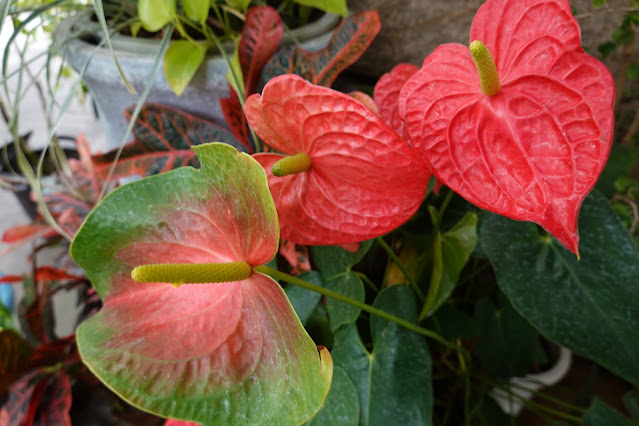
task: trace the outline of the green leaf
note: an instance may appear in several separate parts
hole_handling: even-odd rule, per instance
[[[348,251],[338,246],[310,246],[310,252],[314,266],[320,271],[325,278],[329,278],[333,276],[350,270],[355,265],[361,261],[372,245],[372,240],[368,240],[360,243],[358,250],[355,252]]]
[[[639,254],[630,236],[604,198],[600,194],[592,192],[584,201],[579,220],[581,261],[546,234],[540,235],[536,224],[515,221],[493,214],[484,214],[480,228],[480,241],[494,268],[499,286],[517,311],[550,340],[599,363],[634,384],[639,385],[639,302]]]
[[[239,51],[238,46],[239,40],[235,40],[235,46],[234,53],[232,57],[229,70],[227,72],[226,77],[232,89],[237,93],[239,98],[245,98],[245,91],[244,82],[245,76],[243,76],[242,67],[240,61]]]
[[[379,317],[371,316],[370,322],[373,341],[373,349],[371,353],[366,350],[358,334],[356,325],[351,323],[341,327],[336,331],[332,354],[335,364],[341,366],[350,377],[358,391],[361,408],[360,425],[430,425],[433,407],[433,398],[431,380],[431,362],[429,350],[424,337]],[[417,320],[417,308],[412,290],[404,286],[396,285],[383,290],[375,300],[373,306],[413,322]]]
[[[617,47],[616,43],[609,41],[611,42],[606,42],[599,45],[597,48],[603,58],[605,58],[612,54]]]
[[[514,310],[506,298],[501,296],[499,309],[494,305],[490,299],[484,298],[479,300],[475,306],[475,316],[479,331],[475,346],[476,354],[486,369],[493,375],[503,377],[523,376],[528,373],[533,362],[539,361],[536,356],[543,353],[536,330]]]
[[[155,32],[161,29],[175,17],[176,13],[176,0],[139,0],[138,5],[138,16],[144,28],[148,31]]]
[[[636,389],[626,392],[622,399],[625,409],[630,413],[633,420],[639,420],[639,397]]]
[[[226,4],[231,8],[239,11],[244,14],[247,10],[251,2],[251,0],[226,0]]]
[[[630,147],[620,144],[613,144],[610,154],[604,169],[596,184],[596,189],[602,192],[608,198],[612,197],[616,191],[615,186],[615,182],[619,177],[628,175],[639,158],[639,152],[636,148]]]
[[[182,0],[182,5],[185,13],[188,18],[192,20],[201,24],[204,24],[208,16],[209,12],[210,5],[209,0]]]
[[[600,400],[596,398],[593,403],[584,416],[584,426],[601,426],[605,425],[624,426],[632,426],[636,424]]]
[[[477,244],[477,234],[476,230],[478,218],[476,214],[468,212],[455,227],[443,234],[437,231],[433,244],[433,269],[428,293],[419,318],[421,321],[436,310],[446,301],[457,284],[461,272]]]
[[[203,61],[205,56],[206,50],[201,44],[186,40],[178,40],[171,43],[164,56],[164,70],[165,76],[169,84],[177,96],[181,95],[195,74],[200,65]]]
[[[356,388],[353,382],[343,368],[335,366],[333,372],[333,377],[330,390],[326,400],[323,406],[317,414],[306,424],[310,426],[323,426],[327,425],[334,426],[357,426],[359,423],[360,409],[360,405]]]
[[[286,285],[285,292],[290,302],[302,323],[305,324],[317,305],[321,297],[320,294],[304,288],[293,285]],[[323,281],[321,275],[316,271],[311,271],[300,274],[298,278],[323,287]]]
[[[639,62],[634,62],[636,63],[633,63],[629,66],[627,71],[627,75],[629,79],[634,80],[639,79]]]
[[[427,319],[426,328],[436,331],[438,334],[447,340],[462,339],[468,339],[476,336],[478,332],[474,319],[469,316],[464,312],[454,307],[451,303],[443,305],[440,309]]]
[[[598,9],[604,5],[607,1],[608,0],[592,0],[592,4],[593,8]]]
[[[350,270],[361,260],[372,245],[372,239],[361,243],[357,252],[353,253],[337,246],[310,246],[313,263],[323,276],[326,288],[360,301],[364,301],[365,293],[364,286],[359,276]],[[326,303],[329,314],[331,330],[335,330],[342,325],[354,322],[360,314],[360,309],[345,303],[329,298]]]
[[[337,14],[345,18],[348,14],[346,0],[294,0],[294,2],[305,6],[309,6],[323,11],[329,13]]]

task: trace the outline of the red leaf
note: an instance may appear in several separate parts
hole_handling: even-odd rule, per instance
[[[51,227],[45,224],[30,224],[28,225],[18,225],[7,229],[4,233],[2,238],[2,242],[7,243],[14,243],[19,242],[25,240],[32,240],[41,236],[51,230]]]
[[[56,339],[39,345],[35,348],[28,359],[29,366],[34,367],[41,367],[54,365],[60,363],[66,363],[75,362],[78,358],[77,351],[75,347],[75,335],[73,334],[62,338]]]
[[[471,39],[485,42],[496,63],[502,89],[494,96],[482,94],[477,70],[467,47],[453,44],[439,46],[424,62],[421,69],[404,86],[400,94],[400,114],[404,116],[411,141],[423,154],[438,180],[477,206],[514,219],[537,222],[574,253],[578,253],[577,217],[582,201],[595,184],[605,164],[611,147],[613,124],[614,80],[605,66],[585,53],[580,46],[579,29],[566,0],[522,2],[511,0],[489,0],[479,9],[471,30]]]
[[[145,177],[188,165],[197,166],[198,161],[190,147],[213,141],[223,142],[238,147],[238,141],[225,129],[212,123],[172,108],[158,104],[146,103],[137,119],[133,128],[134,141],[125,146],[112,175],[112,180],[116,180],[124,177],[135,176]],[[117,149],[108,153],[94,157],[94,161],[102,178],[104,180],[115,158]],[[130,120],[131,108],[125,112],[126,119]]]
[[[22,337],[12,330],[5,329],[0,331],[0,399],[1,401],[10,384],[26,370],[30,367],[29,358],[34,349]],[[0,424],[8,424],[1,422]]]
[[[71,385],[68,377],[64,371],[59,371],[55,374],[45,374],[37,370],[20,379],[11,386],[8,400],[0,412],[0,424],[5,425],[62,426],[71,425],[69,413],[71,405]]]
[[[405,130],[404,121],[399,112],[399,96],[401,89],[407,80],[417,72],[419,68],[411,64],[401,64],[394,67],[390,72],[383,75],[376,84],[374,90],[374,100],[379,109],[380,115],[384,122],[393,129],[406,140],[408,140],[408,134]]]
[[[280,17],[277,11],[271,7],[267,6],[256,6],[249,9],[246,15],[246,18],[238,48],[239,59],[243,74],[244,79],[245,93],[247,96],[255,92],[255,87],[260,76],[264,66],[276,50],[282,37],[284,30]]]
[[[323,49],[316,52],[308,52],[296,46],[287,46],[274,55],[264,68],[263,80],[267,81],[277,76],[292,73],[300,75],[314,84],[330,87],[337,76],[346,68],[352,64],[361,56],[371,43],[381,28],[381,24],[378,13],[374,11],[366,11],[348,17],[334,30],[333,35],[327,46]]]
[[[267,171],[270,188],[278,210],[282,238],[301,244],[337,244],[361,241],[384,234],[394,229],[411,217],[423,200],[429,175],[427,168],[416,152],[367,107],[349,96],[327,88],[313,85],[294,75],[285,75],[271,80],[264,89],[262,97],[254,95],[247,100],[246,113],[250,124],[261,137],[275,149],[286,154],[306,153],[311,159],[311,167],[306,172],[275,178],[271,170],[274,163],[284,157],[279,154],[257,154],[253,155]]]
[[[237,140],[246,148],[249,153],[253,153],[253,149],[250,142],[250,133],[244,112],[236,92],[231,87],[229,90],[229,98],[224,98],[220,99],[220,105],[225,117],[226,121]]]

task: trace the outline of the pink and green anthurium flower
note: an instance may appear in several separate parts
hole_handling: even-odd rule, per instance
[[[354,243],[382,235],[398,227],[413,215],[423,201],[430,173],[422,157],[377,115],[355,98],[328,88],[314,85],[295,75],[288,74],[277,77],[267,83],[261,96],[256,94],[246,100],[245,112],[250,125],[262,139],[279,153],[265,153],[253,155],[267,170],[269,184],[279,215],[282,238],[301,244],[320,245]]]
[[[214,143],[193,147],[201,163],[201,169],[185,167],[128,184],[114,191],[90,214],[73,241],[71,251],[73,258],[86,272],[104,304],[100,312],[82,323],[77,330],[78,348],[84,362],[107,386],[131,404],[161,416],[209,424],[298,424],[311,417],[320,407],[329,390],[332,374],[332,361],[327,349],[315,347],[278,283],[253,269],[273,258],[278,248],[279,230],[276,212],[263,168],[255,160],[225,144]]]
[[[470,33],[470,46],[447,44],[438,47],[425,60],[420,70],[406,82],[400,93],[399,110],[414,146],[421,152],[437,179],[477,206],[515,219],[537,222],[567,248],[578,255],[578,214],[582,201],[594,186],[605,165],[612,144],[613,124],[614,81],[608,69],[581,49],[580,31],[567,0],[489,0],[477,11]]]

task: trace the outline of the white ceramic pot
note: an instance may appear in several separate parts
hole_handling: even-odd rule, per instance
[[[56,42],[69,39],[66,43],[61,43],[65,60],[76,72],[81,72],[88,60],[88,65],[82,77],[92,94],[106,137],[105,146],[91,146],[93,152],[105,152],[119,146],[123,142],[128,124],[124,117],[124,112],[128,107],[137,104],[150,76],[161,45],[157,40],[132,38],[119,35],[112,37],[112,44],[122,70],[138,94],[130,94],[119,75],[110,50],[106,48],[96,48],[96,44],[85,40],[91,39],[74,37],[80,31],[96,34],[92,38],[98,40],[100,32],[97,23],[91,21],[89,13],[82,13],[64,21],[56,31]],[[161,64],[153,79],[153,86],[146,101],[168,105],[220,125],[227,126],[218,100],[228,96],[227,65],[221,55],[210,55],[203,63],[182,95],[178,97],[173,92],[165,79]],[[318,50],[326,46],[340,18],[336,15],[327,14],[312,24],[293,30],[292,35],[299,43],[301,47],[309,51]],[[290,42],[290,37],[284,37],[283,43]]]

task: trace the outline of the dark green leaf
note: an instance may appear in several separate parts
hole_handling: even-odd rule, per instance
[[[639,385],[639,302],[639,254],[628,233],[603,197],[592,192],[583,203],[579,220],[581,261],[548,236],[539,234],[536,224],[515,221],[493,214],[483,215],[480,230],[480,241],[494,268],[499,286],[519,313],[551,340],[599,363],[634,384]]]
[[[313,264],[322,274],[326,278],[348,271],[361,260],[370,248],[372,244],[372,240],[368,240],[360,243],[359,248],[355,253],[346,250],[338,246],[311,246],[310,251],[312,258]]]
[[[363,284],[360,278],[353,271],[349,271],[333,277],[325,281],[325,286],[329,289],[356,300],[363,302],[365,297],[365,292]],[[328,298],[326,302],[330,320],[331,330],[335,330],[342,325],[354,322],[362,311],[358,308],[332,298]]]
[[[602,192],[608,198],[612,197],[615,193],[615,180],[621,176],[627,176],[636,162],[639,158],[639,153],[636,149],[619,144],[613,144],[607,163],[596,185],[596,189]]]
[[[359,424],[360,410],[360,406],[356,387],[353,382],[343,368],[335,366],[333,372],[333,376],[330,390],[323,406],[317,414],[306,424],[310,426],[356,426]]]
[[[592,4],[593,8],[598,9],[605,4],[607,0],[592,0]]]
[[[443,337],[448,340],[461,339],[467,339],[476,336],[478,332],[476,321],[472,318],[462,311],[457,309],[451,304],[445,304],[432,316],[427,321],[427,328],[434,330]]]
[[[617,45],[613,42],[607,42],[600,44],[597,48],[600,53],[604,59],[605,58],[608,57],[617,47]]]
[[[357,331],[355,324],[348,324],[339,328],[336,333],[332,354],[335,365],[343,367],[357,388],[361,407],[360,425],[429,425],[431,421],[433,400],[431,380],[431,361],[429,351],[424,337],[379,317],[371,316],[370,322],[373,341],[373,350],[370,354],[363,345]],[[413,322],[417,320],[417,309],[413,293],[408,287],[397,285],[383,290],[374,301],[375,307],[404,318]]]
[[[623,396],[622,400],[625,407],[627,411],[631,414],[631,418],[634,420],[639,420],[639,396],[636,389],[628,392]]]
[[[478,219],[476,214],[468,212],[454,228],[443,234],[437,232],[433,244],[433,269],[428,294],[419,318],[422,320],[439,308],[449,297],[456,285],[460,274],[477,243],[477,235],[476,228]]]
[[[287,285],[285,292],[289,300],[303,325],[305,324],[317,305],[321,296],[320,294],[294,285]],[[321,275],[316,271],[311,271],[300,274],[298,278],[308,281],[319,286],[323,286],[323,281]]]
[[[479,330],[475,348],[476,354],[484,366],[491,374],[502,377],[523,376],[528,373],[531,365],[536,360],[535,356],[542,352],[536,330],[514,310],[508,301],[502,296],[498,309],[488,298],[480,299],[475,306],[475,312],[476,322]]]
[[[627,74],[628,78],[632,80],[639,79],[639,62],[635,62],[628,67]]]
[[[628,419],[618,412],[600,400],[596,398],[593,403],[586,413],[583,419],[584,421],[584,426],[632,426],[637,424]]]

